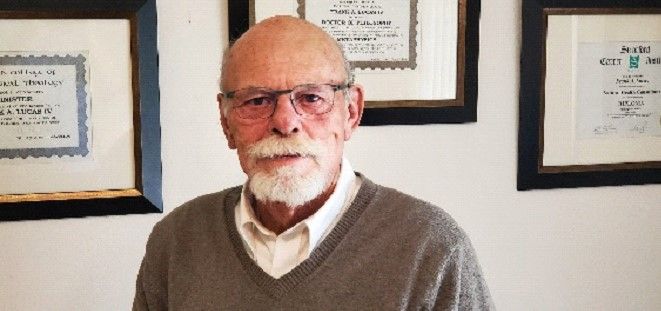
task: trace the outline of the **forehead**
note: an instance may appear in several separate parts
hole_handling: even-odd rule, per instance
[[[257,25],[237,41],[229,51],[224,68],[223,89],[230,90],[253,86],[264,86],[274,88],[285,88],[304,83],[319,83],[340,82],[347,79],[341,51],[333,40],[316,26],[297,23]]]

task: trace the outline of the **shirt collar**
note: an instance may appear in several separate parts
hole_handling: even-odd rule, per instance
[[[328,199],[316,213],[304,220],[309,230],[309,253],[316,247],[324,233],[328,230],[330,225],[341,212],[346,198],[356,177],[354,172],[348,160],[343,157],[341,166],[340,175],[338,178],[335,189]]]

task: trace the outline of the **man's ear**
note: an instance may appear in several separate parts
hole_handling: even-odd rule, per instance
[[[359,125],[360,121],[362,117],[364,106],[363,88],[360,84],[355,84],[350,87],[348,92],[350,97],[350,102],[348,106],[348,112],[347,119],[345,123],[344,134],[344,140],[347,141],[349,140],[352,134]]]
[[[225,114],[225,109],[223,109],[223,98],[222,94],[218,94],[217,96],[218,106],[220,114],[220,120],[223,132],[228,142],[228,147],[231,149],[236,149],[236,146],[234,138],[229,128],[227,117]]]

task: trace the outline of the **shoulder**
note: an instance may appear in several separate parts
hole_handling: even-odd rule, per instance
[[[367,186],[373,185],[376,190],[372,201],[366,212],[367,217],[389,231],[393,231],[402,238],[428,242],[437,246],[452,249],[470,244],[465,233],[453,218],[439,206],[389,187],[374,184],[364,177]]]
[[[227,204],[236,204],[242,188],[238,186],[213,193],[202,195],[184,203],[173,210],[154,226],[150,239],[168,238],[175,234],[178,236],[189,234],[193,234],[197,231],[203,230],[224,223],[225,212]]]
[[[188,201],[177,207],[162,220],[164,222],[177,221],[182,219],[193,218],[201,216],[205,217],[211,214],[221,212],[227,200],[232,200],[235,196],[237,201],[241,191],[241,186],[236,187],[228,188],[218,192],[202,195]]]

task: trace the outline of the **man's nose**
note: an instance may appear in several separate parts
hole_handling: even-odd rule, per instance
[[[273,114],[270,119],[272,132],[281,135],[286,136],[300,131],[301,121],[300,115],[296,111],[288,95],[289,94],[283,94],[277,97]]]

